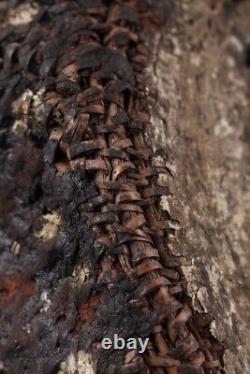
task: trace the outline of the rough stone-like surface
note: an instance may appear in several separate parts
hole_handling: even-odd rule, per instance
[[[249,192],[248,188],[249,142],[249,63],[247,55],[247,48],[250,38],[250,26],[249,21],[250,3],[246,1],[205,2],[201,0],[193,1],[176,2],[175,15],[162,31],[154,36],[154,58],[148,71],[148,84],[152,106],[152,128],[151,135],[156,150],[162,149],[162,154],[167,154],[167,163],[172,176],[162,181],[170,187],[171,196],[162,197],[162,204],[173,219],[180,222],[181,229],[176,237],[172,238],[171,248],[177,254],[183,254],[193,259],[193,266],[183,268],[187,281],[187,286],[195,308],[199,311],[208,312],[215,317],[212,327],[213,334],[225,344],[225,368],[227,373],[248,373],[250,369],[249,298],[249,266],[250,256],[247,245],[247,238],[249,234]]]
[[[159,185],[167,186],[172,194],[162,197],[162,206],[173,220],[167,219],[176,236],[169,235],[169,246],[176,255],[185,255],[193,259],[193,266],[182,267],[187,280],[186,287],[192,299],[194,308],[200,312],[208,312],[216,317],[212,327],[213,334],[226,344],[225,360],[227,373],[247,373],[249,369],[246,346],[249,317],[247,310],[248,287],[247,283],[246,217],[247,195],[246,189],[247,162],[246,141],[248,132],[244,127],[249,117],[248,101],[249,47],[247,52],[249,29],[248,23],[249,5],[245,2],[225,1],[223,7],[205,4],[202,0],[192,1],[176,1],[176,11],[162,32],[154,35],[155,58],[149,70],[150,99],[152,103],[152,137],[156,151],[162,149],[155,161],[161,163],[166,152],[169,175],[159,175]],[[97,194],[89,179],[78,173],[67,172],[60,178],[55,178],[48,159],[43,157],[43,148],[48,137],[41,133],[27,135],[29,124],[26,106],[32,102],[35,118],[39,117],[38,108],[43,111],[39,96],[44,94],[44,86],[36,96],[29,88],[24,90],[25,83],[13,103],[13,112],[22,115],[10,125],[10,118],[4,113],[6,127],[0,133],[1,146],[6,152],[0,159],[3,179],[0,186],[0,200],[4,219],[0,220],[1,227],[0,236],[0,307],[3,311],[0,315],[1,334],[0,345],[1,360],[0,371],[17,373],[86,373],[103,372],[108,363],[123,362],[118,355],[103,356],[97,369],[95,358],[88,352],[98,350],[92,343],[100,340],[103,333],[111,335],[124,325],[134,334],[139,331],[136,322],[143,328],[139,333],[148,335],[154,323],[154,315],[139,319],[141,313],[127,307],[129,298],[134,290],[123,279],[104,302],[94,294],[89,298],[90,291],[95,283],[96,263],[103,249],[93,245],[93,236],[84,223],[74,199],[86,199]],[[7,15],[9,26],[20,29],[35,18],[42,0],[31,6],[19,5],[18,12],[6,11],[19,2],[11,0],[0,3],[1,19]],[[91,313],[92,308],[98,317],[95,322]],[[91,310],[85,307],[90,299]],[[185,364],[180,371],[188,370]],[[119,317],[113,318],[118,309]],[[95,292],[101,291],[95,286]]]
[[[36,15],[29,14],[31,1],[14,0],[6,5],[6,24],[0,28],[1,54],[0,88],[1,142],[1,159],[0,199],[3,210],[0,217],[1,236],[0,241],[0,360],[3,373],[83,373],[93,371],[99,373],[155,372],[185,372],[209,373],[211,366],[218,372],[221,365],[222,346],[218,346],[207,330],[208,322],[202,324],[190,306],[184,290],[182,276],[178,270],[186,259],[173,257],[165,244],[169,235],[180,227],[160,208],[160,197],[166,190],[157,185],[155,176],[161,171],[163,182],[166,168],[158,168],[151,163],[152,148],[144,140],[145,128],[148,118],[143,86],[137,84],[137,72],[141,72],[148,61],[148,53],[144,46],[144,32],[162,23],[157,14],[161,10],[165,19],[169,8],[151,7],[152,1],[98,1],[55,2],[39,1]],[[103,336],[112,338],[115,333],[124,337],[150,337],[147,352],[141,357],[137,351],[131,352],[100,349]],[[20,6],[28,13],[22,17]],[[22,19],[12,21],[19,14]]]

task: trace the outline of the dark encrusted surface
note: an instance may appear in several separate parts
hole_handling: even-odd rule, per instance
[[[1,314],[0,357],[5,373],[53,373],[58,371],[60,363],[71,353],[83,350],[97,358],[98,373],[144,372],[148,368],[154,373],[174,372],[208,372],[211,366],[217,373],[220,366],[217,351],[222,348],[213,342],[206,327],[211,320],[200,321],[189,307],[185,287],[179,268],[186,259],[173,257],[167,247],[168,234],[176,230],[168,222],[168,217],[160,209],[159,196],[168,192],[156,184],[155,175],[166,172],[164,165],[154,167],[152,151],[144,139],[148,120],[145,97],[136,78],[148,61],[148,53],[143,44],[143,31],[160,23],[161,7],[152,7],[151,2],[135,1],[73,1],[57,2],[39,1],[40,8],[32,23],[25,25],[4,27],[0,32],[2,51],[0,86],[1,90],[0,109],[3,126],[1,133],[1,213],[0,295]],[[122,336],[151,336],[150,346],[143,360],[138,354],[130,360],[125,351],[119,353],[100,350],[100,342],[103,336],[112,336],[115,332]],[[87,267],[87,277],[81,282],[79,272]],[[52,231],[40,234],[49,221]]]

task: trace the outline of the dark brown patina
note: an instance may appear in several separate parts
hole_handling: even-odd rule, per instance
[[[149,119],[144,91],[137,79],[148,61],[149,52],[144,45],[143,32],[160,24],[159,10],[148,1],[80,1],[39,1],[40,10],[34,21],[27,25],[6,27],[0,33],[2,51],[0,88],[1,92],[0,107],[2,124],[1,137],[3,176],[1,199],[4,207],[2,225],[7,234],[1,242],[3,246],[0,269],[3,280],[0,291],[3,302],[0,318],[1,328],[0,356],[6,372],[39,373],[55,373],[68,354],[82,349],[96,357],[98,373],[128,373],[148,371],[154,373],[220,373],[222,348],[209,334],[210,317],[195,314],[190,304],[180,266],[187,263],[187,259],[173,256],[168,248],[168,236],[174,230],[160,204],[160,196],[169,194],[167,190],[157,184],[157,174],[170,172],[163,166],[154,166],[154,153],[145,138]],[[103,336],[111,336],[115,333],[125,337],[134,336],[150,337],[150,342],[143,357],[136,352],[102,352],[99,344]],[[32,233],[39,224],[39,217],[55,210],[60,212],[63,223],[57,238],[46,244],[36,243]],[[89,278],[80,289],[72,287],[71,278],[74,268],[88,265]],[[11,105],[28,88],[33,94],[25,114],[22,109],[14,114]],[[18,116],[28,118],[24,137],[13,135],[11,129]],[[49,292],[51,305],[44,313],[38,305],[43,289]],[[15,260],[9,250],[13,244],[9,238],[15,239],[23,249]],[[13,328],[30,325],[31,329],[22,336]],[[33,97],[41,91],[39,110]],[[13,305],[17,306],[18,316],[13,315]],[[12,302],[18,292],[22,300]],[[22,234],[18,234],[13,216]]]

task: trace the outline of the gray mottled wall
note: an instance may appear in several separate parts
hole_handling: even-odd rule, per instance
[[[249,265],[250,255],[247,244],[249,233],[249,184],[249,120],[250,116],[249,99],[250,68],[245,65],[245,51],[250,39],[250,26],[249,22],[250,3],[229,1],[212,6],[202,0],[178,2],[173,15],[162,31],[155,35],[152,44],[154,48],[154,58],[148,70],[148,90],[151,103],[152,121],[150,132],[156,149],[163,149],[168,157],[168,166],[174,177],[164,178],[160,176],[160,183],[166,184],[170,189],[171,195],[163,197],[162,204],[172,217],[180,222],[180,229],[176,237],[171,238],[171,245],[174,253],[183,254],[193,259],[193,265],[183,268],[187,281],[187,287],[197,310],[208,312],[215,316],[215,320],[212,324],[212,333],[226,344],[225,363],[227,373],[250,373],[250,365],[248,357],[250,353],[249,347],[250,336],[248,328],[250,323],[249,304],[250,289],[249,280]]]

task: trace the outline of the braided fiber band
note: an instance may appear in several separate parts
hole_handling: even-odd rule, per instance
[[[121,363],[111,363],[99,372],[120,373],[150,372],[159,374],[196,373],[219,373],[221,369],[221,346],[210,336],[208,324],[194,312],[186,292],[181,266],[189,264],[186,258],[173,256],[168,247],[168,234],[175,234],[176,227],[161,207],[161,196],[170,194],[166,188],[158,185],[158,174],[170,173],[164,164],[157,166],[154,162],[154,154],[147,139],[147,128],[150,124],[145,91],[140,78],[150,56],[144,42],[146,32],[152,33],[161,24],[149,1],[132,0],[118,1],[80,1],[59,1],[45,7],[37,16],[30,29],[25,31],[21,44],[13,43],[3,69],[7,75],[15,53],[18,62],[16,66],[18,82],[9,81],[9,87],[31,82],[32,91],[38,93],[43,104],[40,113],[31,99],[28,111],[34,126],[46,129],[48,136],[45,148],[45,164],[58,176],[75,173],[83,176],[94,185],[95,193],[77,201],[77,207],[81,220],[95,236],[93,247],[101,249],[96,267],[96,284],[79,308],[81,324],[93,323],[101,312],[99,305],[105,304],[115,288],[125,281],[130,294],[126,302],[131,311],[143,315],[143,324],[134,330],[135,334],[150,338],[146,351],[142,356],[137,352],[124,352]],[[101,335],[94,349],[100,350]],[[3,108],[3,101],[8,99],[7,91],[0,104]],[[94,249],[89,247],[90,255]]]

